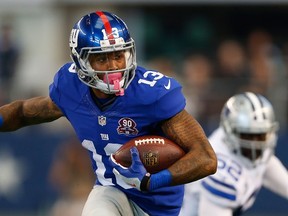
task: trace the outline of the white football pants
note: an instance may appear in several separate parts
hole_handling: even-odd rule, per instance
[[[105,186],[95,185],[89,195],[82,212],[82,216],[139,216],[150,216],[142,210],[139,206],[132,201],[128,199],[126,195],[121,191],[114,187],[109,186]]]

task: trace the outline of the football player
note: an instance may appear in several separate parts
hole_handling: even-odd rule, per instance
[[[65,117],[69,120],[84,148],[89,151],[93,168],[97,179],[84,207],[82,215],[86,216],[91,215],[159,215],[178,215],[181,207],[184,191],[184,183],[194,181],[216,172],[217,163],[216,156],[210,144],[201,127],[195,119],[184,110],[185,100],[181,91],[181,85],[174,79],[154,70],[148,70],[136,64],[135,42],[130,35],[127,27],[123,20],[111,13],[102,11],[97,11],[83,16],[74,26],[71,32],[69,44],[73,61],[63,65],[56,74],[53,83],[49,86],[50,93],[49,97],[37,97],[26,100],[15,101],[0,108],[0,131],[12,131],[25,126],[53,121],[61,117]],[[139,158],[138,149],[132,148],[131,153],[133,162],[130,168],[124,168],[115,162],[111,156],[120,146],[135,137],[150,134],[166,136],[179,145],[187,153],[181,159],[167,169],[151,175],[147,172]]]
[[[232,97],[227,101],[222,110],[220,123],[220,127],[213,132],[209,138],[211,144],[216,153],[218,160],[218,168],[216,173],[198,181],[185,185],[185,193],[183,205],[180,216],[213,216],[217,215],[226,216],[240,215],[253,205],[259,191],[263,186],[282,197],[288,199],[288,173],[285,167],[274,154],[274,150],[276,145],[278,124],[275,120],[273,108],[271,104],[266,98],[261,95],[250,92],[246,92]]]

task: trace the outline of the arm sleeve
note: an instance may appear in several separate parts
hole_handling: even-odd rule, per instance
[[[288,199],[288,173],[286,168],[276,156],[272,156],[268,164],[266,171],[264,175],[264,179],[263,183],[264,187],[281,196],[287,199]]]

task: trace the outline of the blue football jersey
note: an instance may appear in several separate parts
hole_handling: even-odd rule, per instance
[[[153,192],[143,193],[116,179],[108,160],[110,155],[132,138],[148,134],[163,135],[158,123],[173,116],[183,110],[185,106],[185,99],[182,93],[182,87],[175,79],[166,76],[156,71],[150,71],[141,67],[137,67],[134,78],[125,91],[124,96],[118,96],[112,104],[103,110],[98,107],[92,97],[89,87],[80,81],[77,74],[73,63],[66,63],[56,74],[53,82],[49,88],[51,98],[70,122],[82,144],[89,152],[93,168],[97,178],[96,184],[107,186],[114,186],[125,192],[128,197],[136,203],[146,212],[150,215],[178,215],[182,203],[184,190],[183,185],[177,186],[159,188]]]

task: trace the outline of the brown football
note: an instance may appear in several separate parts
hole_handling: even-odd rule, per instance
[[[184,156],[185,153],[180,146],[179,146],[172,141],[166,138],[161,136],[149,135],[144,135],[146,136],[141,136],[133,139],[129,141],[122,146],[115,152],[114,156],[115,160],[123,166],[128,167],[131,165],[131,156],[130,149],[135,146],[139,152],[140,158],[146,169],[150,173],[155,173],[160,171],[169,167],[179,159]]]

